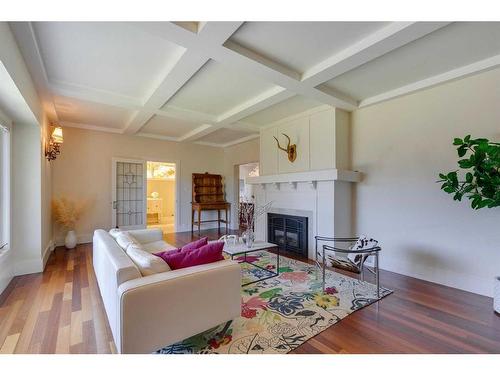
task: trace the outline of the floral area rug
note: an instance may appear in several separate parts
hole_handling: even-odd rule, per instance
[[[321,272],[313,265],[280,256],[280,275],[242,288],[241,297],[242,304],[241,315],[233,321],[223,337],[220,335],[223,325],[214,328],[175,344],[166,347],[156,352],[162,354],[202,353],[267,354],[275,353],[280,354],[286,353],[296,348],[306,341],[357,310],[377,301],[376,289],[375,285],[326,270],[326,288],[323,294],[321,288]],[[247,261],[274,271],[276,266],[276,255],[264,251],[247,255]],[[242,284],[266,276],[266,271],[242,262]],[[381,288],[381,298],[391,294],[391,290]]]

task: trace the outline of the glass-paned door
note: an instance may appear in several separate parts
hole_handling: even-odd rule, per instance
[[[113,159],[113,226],[125,229],[146,228],[146,196],[145,192],[146,182],[146,170],[144,161],[136,160]]]

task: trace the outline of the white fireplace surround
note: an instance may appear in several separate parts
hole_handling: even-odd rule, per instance
[[[272,201],[272,205],[269,212],[274,213],[308,217],[308,255],[310,259],[314,259],[314,236],[318,235],[327,236],[352,236],[351,226],[352,196],[351,192],[352,182],[360,181],[361,177],[360,172],[332,169],[313,171],[261,176],[248,178],[245,183],[254,184],[254,192],[256,204],[260,206]],[[263,215],[257,220],[255,230],[257,239],[267,240],[267,215]]]

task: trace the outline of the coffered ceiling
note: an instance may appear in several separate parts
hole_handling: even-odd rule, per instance
[[[10,25],[51,120],[66,126],[217,146],[226,146],[257,137],[260,127],[305,110],[324,105],[335,106],[350,111],[498,66],[500,62],[500,23],[431,22],[140,22],[17,22]]]

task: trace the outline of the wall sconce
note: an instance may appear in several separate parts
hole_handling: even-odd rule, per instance
[[[48,161],[55,160],[60,153],[60,146],[63,142],[63,132],[61,127],[55,127],[51,134],[49,142],[45,144],[45,157],[46,157]]]

